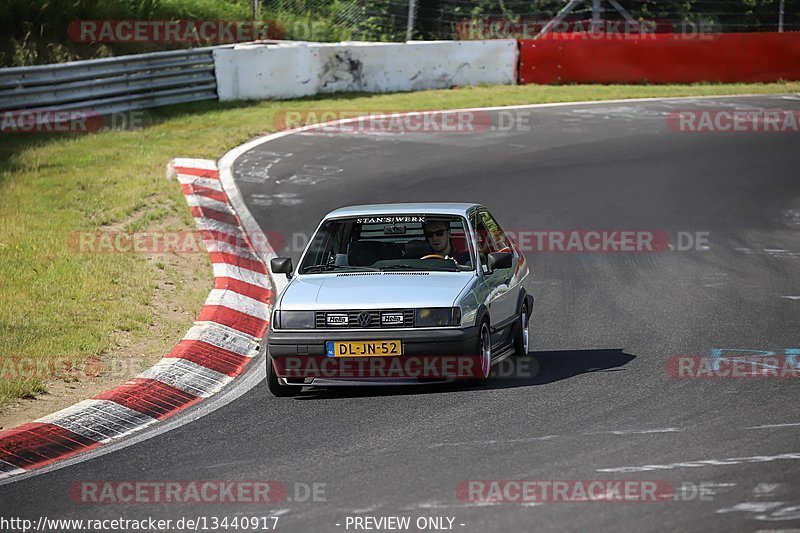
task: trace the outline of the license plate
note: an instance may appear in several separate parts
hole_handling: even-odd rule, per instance
[[[402,344],[400,340],[382,340],[378,341],[326,341],[326,353],[328,357],[358,357],[381,356],[397,356],[402,355]]]

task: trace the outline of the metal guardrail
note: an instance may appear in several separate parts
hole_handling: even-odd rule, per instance
[[[212,51],[214,47],[201,48],[132,55],[38,66],[0,69],[0,111],[15,111],[78,110],[101,114],[107,114],[193,101],[217,99],[217,88]]]

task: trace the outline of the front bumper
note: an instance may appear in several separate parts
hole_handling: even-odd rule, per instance
[[[331,341],[389,340],[400,339],[403,344],[403,352],[404,356],[467,355],[475,352],[479,331],[478,325],[464,328],[450,328],[374,330],[320,330],[294,331],[270,330],[267,339],[269,353],[273,358],[290,355],[295,356],[299,355],[320,356],[326,355],[325,342]]]
[[[417,384],[447,381],[474,374],[477,363],[472,360],[475,356],[479,332],[479,327],[467,328],[368,330],[269,331],[267,345],[274,371],[282,384],[287,385],[349,386]],[[326,341],[398,340],[403,342],[403,356],[340,358],[326,357]]]

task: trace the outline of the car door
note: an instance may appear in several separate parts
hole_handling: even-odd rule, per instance
[[[516,317],[516,306],[519,287],[512,283],[513,273],[515,269],[515,258],[512,262],[512,267],[508,269],[497,269],[489,274],[487,265],[488,253],[502,251],[514,252],[513,248],[497,222],[488,211],[481,210],[476,213],[473,224],[476,234],[476,239],[484,286],[481,292],[485,299],[484,303],[489,310],[493,328],[502,327],[506,325]]]

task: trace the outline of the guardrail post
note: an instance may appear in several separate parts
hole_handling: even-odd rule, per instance
[[[416,0],[409,0],[408,19],[407,24],[406,37],[406,41],[412,40],[413,36],[415,20]]]
[[[600,20],[601,14],[601,0],[592,0],[592,23],[591,25],[593,33],[599,31]]]

